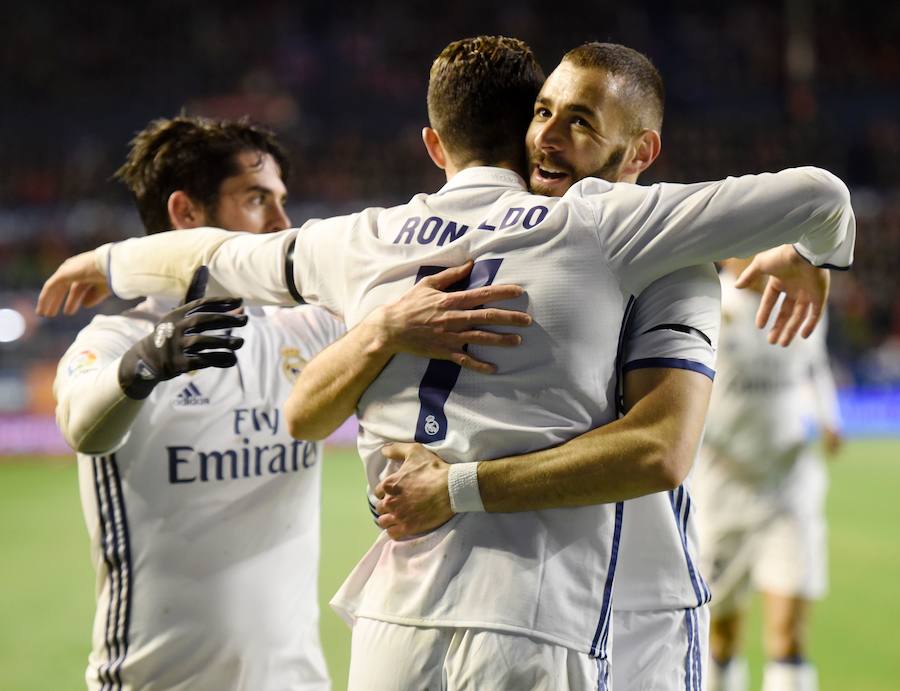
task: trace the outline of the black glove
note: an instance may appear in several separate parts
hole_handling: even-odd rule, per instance
[[[129,398],[140,400],[149,396],[156,384],[190,371],[211,367],[224,368],[234,366],[237,361],[234,351],[243,345],[243,338],[226,335],[203,335],[208,331],[237,328],[246,325],[247,315],[226,314],[241,306],[242,300],[238,298],[203,298],[209,272],[203,265],[195,273],[182,305],[162,317],[153,332],[132,346],[122,357],[118,373],[120,387]]]

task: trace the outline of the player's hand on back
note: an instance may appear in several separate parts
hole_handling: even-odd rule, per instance
[[[488,331],[481,327],[527,327],[533,322],[529,314],[520,311],[483,306],[487,304],[521,297],[525,291],[518,285],[493,285],[454,292],[446,292],[469,275],[474,264],[470,261],[460,266],[450,268],[421,280],[396,301],[377,308],[366,320],[377,326],[385,348],[394,353],[404,352],[428,358],[450,360],[463,367],[483,373],[494,373],[496,365],[474,358],[464,347],[468,345],[513,347],[522,343],[521,335]]]
[[[232,313],[242,306],[240,298],[204,297],[208,275],[207,267],[201,266],[194,274],[183,304],[162,317],[151,334],[137,342],[122,356],[118,373],[120,386],[128,397],[139,400],[146,398],[157,384],[187,372],[210,367],[224,368],[234,366],[237,361],[234,351],[243,346],[243,339],[227,333],[211,334],[206,332],[234,329],[246,325],[247,315]]]
[[[76,313],[79,309],[93,307],[107,298],[110,294],[106,279],[96,266],[94,251],[88,251],[66,259],[44,284],[38,299],[36,311],[38,315],[50,317],[57,315],[62,307],[63,314],[70,315]]]
[[[420,444],[412,443],[396,443],[383,446],[382,453],[389,460],[400,463],[400,467],[381,481],[374,491],[378,500],[376,507],[379,513],[378,524],[392,539],[401,539],[428,532],[442,525],[453,516],[448,487],[448,476],[449,464]]]
[[[769,276],[756,317],[757,328],[764,328],[768,321],[780,295],[785,295],[769,333],[768,339],[771,344],[789,345],[799,331],[803,338],[809,338],[820,320],[826,303],[830,285],[830,272],[811,265],[802,258],[791,245],[784,245],[757,254],[734,284],[739,288],[749,287],[761,275]]]

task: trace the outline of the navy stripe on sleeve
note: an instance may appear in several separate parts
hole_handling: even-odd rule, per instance
[[[683,369],[697,372],[702,374],[714,381],[716,371],[696,361],[679,358],[672,358],[658,357],[656,358],[647,358],[635,360],[628,363],[624,366],[623,371],[626,372],[638,369],[651,368],[660,368]]]

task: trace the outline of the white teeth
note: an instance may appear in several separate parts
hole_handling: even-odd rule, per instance
[[[565,171],[560,170],[556,170],[543,166],[538,166],[537,169],[540,174],[545,175],[543,174],[558,175],[566,175]]]

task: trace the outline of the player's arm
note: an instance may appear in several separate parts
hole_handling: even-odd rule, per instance
[[[587,181],[581,190],[591,201],[597,222],[598,240],[626,289],[636,293],[656,278],[685,266],[737,256],[759,255],[747,273],[762,272],[774,277],[764,297],[756,323],[765,323],[780,291],[788,295],[773,328],[775,336],[784,346],[802,326],[804,336],[808,336],[817,323],[827,297],[828,279],[824,271],[815,271],[811,266],[844,269],[850,267],[855,239],[855,223],[847,187],[836,177],[821,169],[806,167],[690,185],[659,184],[646,187],[619,185],[612,187],[596,181]]]
[[[202,228],[190,232],[172,231],[108,244],[66,260],[44,284],[38,302],[37,313],[46,316],[53,316],[61,310],[70,315],[82,307],[95,304],[111,293],[128,299],[148,295],[178,299],[185,294],[195,270],[203,264],[209,267],[209,294],[239,296],[258,304],[297,304],[288,279],[291,253],[297,230],[261,235],[235,232],[212,228]]]
[[[677,487],[688,473],[700,440],[712,382],[703,375],[688,370],[666,369],[641,369],[627,374],[625,380],[626,404],[631,406],[625,416],[556,447],[524,455],[480,462],[449,465],[420,444],[393,444],[383,448],[384,457],[402,462],[400,469],[386,478],[377,488],[379,525],[396,539],[428,531],[447,521],[454,513],[468,511],[509,512],[580,506],[620,501]]]
[[[67,442],[77,451],[85,453],[100,453],[112,450],[123,443],[145,400],[158,383],[187,372],[208,367],[229,367],[236,364],[235,350],[243,345],[243,339],[227,334],[209,334],[205,332],[237,328],[246,324],[246,316],[231,314],[240,304],[240,300],[229,298],[200,298],[206,278],[200,273],[187,292],[187,303],[162,316],[150,334],[136,340],[132,338],[133,332],[122,324],[91,325],[81,333],[59,364],[54,390],[57,401],[57,422]]]
[[[519,456],[481,462],[449,465],[419,444],[395,444],[384,448],[385,457],[402,462],[399,470],[386,478],[376,490],[381,516],[378,523],[393,537],[402,537],[432,529],[449,519],[454,512],[478,510],[505,512],[570,507],[625,500],[678,486],[690,470],[701,436],[712,383],[715,345],[719,327],[719,282],[711,267],[694,267],[657,281],[639,298],[635,320],[630,324],[623,390],[624,416],[556,447]]]
[[[123,353],[133,344],[122,333],[92,326],[85,328],[60,361],[53,389],[56,400],[56,421],[66,441],[75,451],[86,453],[102,453],[113,450],[121,445],[143,405],[143,401],[127,397],[118,382],[118,371]]]
[[[450,360],[463,367],[483,373],[492,373],[497,368],[492,364],[475,358],[465,349],[468,344],[510,347],[521,343],[520,335],[485,331],[484,326],[528,326],[531,322],[530,316],[523,312],[484,306],[493,302],[511,299],[522,295],[522,288],[514,285],[496,285],[456,292],[444,292],[468,275],[473,265],[468,262],[421,280],[396,301],[379,307],[346,335],[332,344],[309,362],[300,374],[285,405],[285,415],[291,435],[297,438],[316,440],[328,436],[354,411],[361,396],[395,354],[404,352],[428,358]]]

